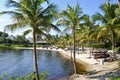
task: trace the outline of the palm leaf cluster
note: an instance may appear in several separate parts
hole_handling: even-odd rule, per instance
[[[105,36],[109,36],[109,40],[110,39],[112,43],[112,49],[114,54],[115,52],[115,41],[117,33],[118,32],[120,31],[116,30],[119,28],[119,24],[120,20],[119,16],[120,16],[118,13],[119,12],[118,9],[119,11],[118,6],[117,4],[111,4],[109,0],[106,4],[101,5],[100,10],[101,8],[102,13],[97,13],[97,14],[93,16],[94,20],[98,20],[102,22],[103,23],[103,27],[99,33],[98,36],[98,38],[102,37],[104,35]]]
[[[12,7],[15,9],[11,11],[4,11],[0,13],[1,14],[7,14],[11,15],[11,17],[13,21],[13,23],[9,25],[6,26],[6,29],[8,29],[12,31],[13,31],[19,28],[23,28],[27,26],[28,26],[32,29],[33,33],[33,41],[34,51],[33,49],[34,55],[33,57],[34,61],[34,71],[36,75],[36,79],[39,80],[38,73],[37,61],[36,48],[36,34],[41,34],[49,32],[51,28],[54,28],[56,30],[60,30],[57,27],[52,24],[52,20],[54,19],[53,17],[53,13],[56,13],[56,6],[52,4],[48,4],[48,1],[46,0],[21,0],[17,2],[18,1],[12,0],[8,0],[8,4],[7,2],[8,7]],[[45,3],[47,4],[47,6],[45,9],[42,4]],[[30,31],[29,29],[29,31],[25,32],[25,34],[32,31]]]

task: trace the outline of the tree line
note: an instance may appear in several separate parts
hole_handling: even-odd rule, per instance
[[[11,35],[7,34],[9,33],[1,32],[0,30],[0,44],[25,44],[26,42],[26,44],[30,42],[30,40],[25,37],[26,36],[20,35],[15,36]]]

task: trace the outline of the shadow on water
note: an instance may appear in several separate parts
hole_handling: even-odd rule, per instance
[[[77,60],[76,63],[77,73],[83,75],[87,74],[87,66],[83,63],[81,61]],[[71,64],[72,66],[73,67],[73,62],[71,58],[70,57],[66,57],[62,55],[59,53],[59,57],[60,56],[63,58],[65,58],[71,61]],[[74,69],[72,68],[72,70]]]

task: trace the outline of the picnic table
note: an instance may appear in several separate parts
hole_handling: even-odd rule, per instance
[[[99,59],[104,58],[106,61],[106,58],[111,57],[109,56],[111,55],[107,54],[107,50],[93,50],[92,53],[94,57],[94,59]]]

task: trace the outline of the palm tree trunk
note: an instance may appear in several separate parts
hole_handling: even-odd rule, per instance
[[[83,51],[85,51],[84,45],[83,41],[81,44],[82,50]]]
[[[36,40],[35,31],[35,27],[33,30],[33,56],[34,68],[34,72],[36,79],[37,80],[39,80],[38,68],[37,64],[37,60],[36,47]]]
[[[73,33],[73,61],[74,71],[75,75],[77,73],[76,68],[76,61],[75,48],[75,28],[74,26]]]
[[[2,43],[5,44],[5,35],[4,37],[5,33],[4,31],[2,34]]]
[[[90,50],[89,54],[89,58],[91,58],[92,54],[92,48],[91,41],[89,41],[89,50]]]
[[[116,59],[115,50],[115,33],[113,29],[112,31],[112,44],[113,56],[113,60]]]
[[[120,0],[118,0],[118,5],[120,9]]]
[[[71,61],[72,59],[72,47],[69,47],[70,49]],[[71,46],[71,45],[70,44],[70,46]]]

